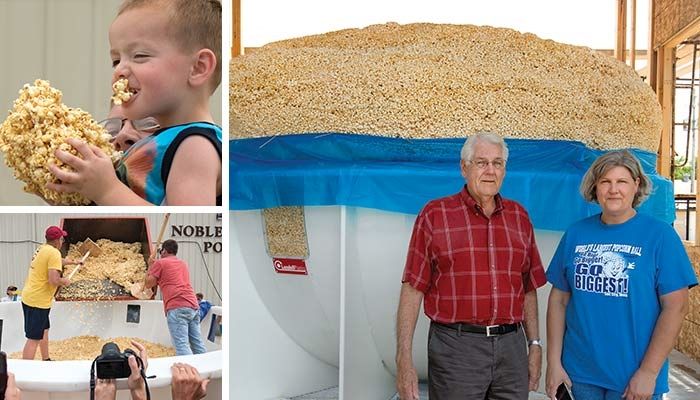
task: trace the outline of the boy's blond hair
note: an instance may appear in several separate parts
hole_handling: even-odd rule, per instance
[[[212,78],[212,94],[220,84],[222,66],[221,50],[222,44],[221,39],[222,29],[221,25],[222,7],[219,0],[124,0],[119,9],[118,16],[128,10],[151,5],[165,5],[170,15],[170,32],[178,44],[188,51],[194,51],[204,48],[212,50],[216,56],[217,65]]]

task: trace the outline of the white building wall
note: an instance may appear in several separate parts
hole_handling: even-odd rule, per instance
[[[109,54],[108,29],[122,0],[0,0],[0,52],[2,59],[0,68],[0,123],[5,118],[23,85],[40,78],[49,80],[54,88],[62,90],[64,103],[70,107],[84,109],[99,121],[107,116],[110,98],[112,69]],[[23,183],[16,180],[10,169],[0,162],[0,205],[45,205],[40,198],[22,192]],[[212,96],[210,104],[214,120],[221,125],[221,86]]]
[[[0,214],[0,289],[4,295],[5,288],[11,284],[21,288],[24,283],[31,258],[39,243],[44,243],[44,230],[51,225],[59,225],[62,218],[72,217],[145,216],[148,220],[151,240],[155,242],[165,214]],[[171,214],[166,232],[164,233],[163,240],[173,238],[179,242],[178,256],[189,264],[192,285],[196,292],[202,292],[207,300],[216,305],[222,305],[219,295],[223,295],[222,288],[222,253],[211,251],[204,253],[205,242],[222,242],[222,237],[172,237],[172,227],[177,225],[208,226],[212,232],[216,226],[221,226],[221,221],[217,219],[217,214],[180,214]]]

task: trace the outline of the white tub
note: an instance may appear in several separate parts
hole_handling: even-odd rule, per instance
[[[95,335],[103,338],[124,336],[144,339],[153,342],[171,346],[162,301],[149,300],[147,301],[55,302],[50,313],[50,340],[59,340],[82,335]],[[18,386],[23,390],[23,400],[85,399],[89,390],[91,360],[50,362],[8,359],[8,370],[15,374]],[[153,399],[170,399],[171,366],[176,361],[190,364],[197,368],[201,375],[213,379],[208,388],[207,399],[221,399],[221,378],[222,362],[220,337],[216,337],[214,342],[207,340],[213,316],[222,315],[222,307],[215,306],[200,324],[208,353],[197,355],[149,359],[148,374],[157,377],[148,381]],[[21,351],[25,343],[22,309],[20,302],[0,303],[0,318],[3,322],[2,350],[8,353]],[[139,323],[126,322],[128,305],[140,307]],[[118,391],[118,399],[130,399],[129,391]],[[118,389],[126,389],[126,378],[117,382]]]
[[[332,384],[326,380],[320,382],[297,368],[299,355],[291,347],[297,346],[319,362],[307,364],[319,369],[326,365],[340,369],[337,383],[341,399],[388,399],[395,391],[395,320],[405,259],[415,216],[363,208],[331,206],[329,207],[304,207],[310,254],[307,260],[308,275],[285,275],[276,272],[265,249],[260,210],[230,212],[232,288],[248,277],[259,299],[237,298],[237,291],[232,290],[232,303],[254,304],[259,301],[265,306],[257,311],[274,320],[292,345],[287,346],[287,351],[276,350],[277,364],[286,365],[288,373],[271,375],[256,380],[256,388],[239,375],[252,376],[255,371],[231,370],[232,392],[245,399],[262,399],[293,396],[311,392]],[[428,320],[421,311],[414,339],[414,360],[420,378],[427,379],[427,344]],[[535,234],[545,266],[554,253],[562,232],[536,230]],[[540,336],[545,337],[544,323],[548,286],[538,291],[540,311]],[[240,339],[245,342],[250,334],[242,332]],[[260,374],[270,367],[260,365]],[[232,360],[237,356],[234,350],[231,354]]]

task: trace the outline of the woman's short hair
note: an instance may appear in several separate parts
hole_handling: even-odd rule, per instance
[[[599,179],[607,173],[611,169],[615,167],[625,167],[629,172],[634,180],[639,179],[639,185],[631,207],[636,207],[646,200],[652,190],[652,182],[645,174],[638,159],[631,153],[627,150],[616,150],[604,154],[597,158],[589,168],[582,180],[580,187],[580,192],[583,198],[589,202],[598,203],[596,193],[596,185]]]
[[[477,132],[467,138],[461,150],[461,160],[470,161],[473,155],[475,146],[477,142],[482,141],[501,146],[503,151],[503,159],[507,161],[509,152],[507,145],[504,140],[503,137],[497,134],[489,132],[481,131],[482,132]]]

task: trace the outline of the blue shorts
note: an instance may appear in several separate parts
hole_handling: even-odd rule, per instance
[[[50,309],[45,309],[29,306],[24,303],[22,303],[24,318],[24,322],[25,338],[33,340],[42,340],[44,333],[44,331],[50,328],[49,315]]]
[[[622,399],[622,395],[623,393],[593,385],[574,381],[571,388],[574,399],[579,400],[618,400]],[[653,395],[650,400],[662,400],[662,395]]]

